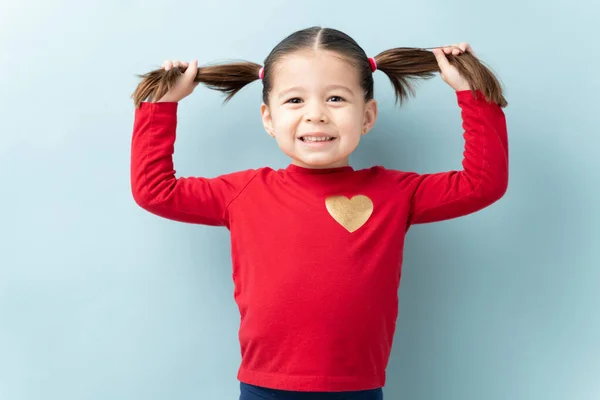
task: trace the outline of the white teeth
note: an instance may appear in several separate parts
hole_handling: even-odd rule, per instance
[[[311,142],[315,142],[328,141],[334,139],[331,137],[307,137],[309,136],[302,138],[303,141]]]

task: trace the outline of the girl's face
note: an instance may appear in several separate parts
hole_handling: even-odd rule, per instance
[[[292,158],[292,164],[308,168],[331,168],[349,165],[349,156],[356,148],[362,135],[368,132],[374,124],[377,116],[377,105],[373,99],[365,103],[363,90],[360,85],[358,70],[334,52],[320,50],[307,50],[294,53],[279,60],[273,69],[273,85],[269,97],[269,105],[261,104],[261,112],[264,126],[268,133],[277,140],[279,146],[285,154]]]

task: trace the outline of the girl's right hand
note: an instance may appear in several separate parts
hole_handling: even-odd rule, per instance
[[[186,68],[185,72],[178,77],[177,80],[171,89],[161,98],[156,102],[177,102],[190,95],[200,82],[193,82],[197,75],[198,67],[198,61],[195,60],[190,63],[186,62],[181,62],[177,60],[166,60],[161,67],[166,70],[173,68],[185,67]]]

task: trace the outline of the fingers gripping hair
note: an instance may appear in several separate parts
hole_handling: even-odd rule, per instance
[[[229,101],[232,97],[248,84],[259,79],[259,72],[262,66],[252,62],[242,61],[231,63],[205,66],[197,69],[199,70],[193,82],[199,82],[211,89],[220,91],[226,94],[225,102]],[[137,75],[141,80],[131,97],[137,109],[143,101],[156,101],[163,97],[174,84],[181,75],[186,71],[187,67],[180,66],[180,67],[167,70],[163,69],[157,69],[142,75]]]
[[[402,102],[408,99],[409,95],[415,95],[414,84],[415,79],[429,79],[440,71],[435,55],[429,50],[418,48],[399,47],[383,51],[375,57],[377,68],[386,74],[394,87],[397,101]],[[488,101],[494,102],[502,107],[507,107],[507,102],[503,95],[501,85],[494,75],[479,59],[469,52],[458,55],[447,55],[448,62],[457,68],[458,72],[468,81],[473,93],[479,89]]]
[[[431,51],[421,48],[399,47],[383,51],[374,57],[377,65],[377,69],[385,73],[390,80],[394,88],[397,101],[401,103],[407,100],[410,95],[415,95],[414,82],[419,79],[429,79],[440,71],[436,57]],[[229,101],[232,97],[248,84],[261,78],[260,73],[262,66],[256,63],[245,61],[231,63],[212,65],[199,68],[194,82],[202,83],[211,89],[220,91],[226,94],[225,102]],[[458,55],[446,55],[449,63],[457,68],[458,72],[468,81],[472,92],[481,91],[487,100],[503,107],[508,106],[501,85],[494,75],[479,59],[469,52]],[[166,70],[161,68],[142,75],[137,75],[142,79],[132,95],[137,109],[144,100],[156,101],[163,97],[176,82],[179,77],[186,71],[187,67],[182,66]],[[267,96],[271,86],[269,77],[270,73],[266,73],[263,82],[263,100],[267,103]],[[368,70],[369,79],[364,80],[365,92],[372,94],[373,80],[369,77],[372,71]],[[267,59],[266,67],[267,71],[275,61]]]

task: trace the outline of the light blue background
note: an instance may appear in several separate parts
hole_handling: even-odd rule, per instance
[[[292,31],[318,24],[345,30],[371,55],[395,46],[427,47],[467,41],[505,84],[511,158],[510,184],[506,197],[488,209],[462,219],[412,228],[407,238],[397,334],[389,367],[385,399],[506,400],[591,400],[600,398],[600,257],[599,168],[600,57],[597,48],[600,7],[568,4],[566,0],[485,2],[477,1],[382,2],[374,1],[118,1],[30,0],[0,4],[0,183],[0,400],[237,399],[238,315],[233,300],[228,235],[226,229],[188,225],[157,218],[134,205],[129,186],[129,149],[134,109],[129,97],[138,82],[135,74],[151,71],[166,59],[198,60],[202,63],[238,58],[262,62],[272,47]],[[384,74],[376,73],[376,92],[381,114],[374,130],[364,138],[352,161],[356,169],[376,164],[424,173],[460,168],[463,142],[460,115],[453,91],[438,77],[418,85],[417,97],[400,110],[394,108],[392,88]],[[223,107],[220,94],[200,87],[180,104],[175,164],[179,175],[213,175],[262,166],[284,167],[289,162],[262,128],[259,113],[261,87],[257,81]]]

